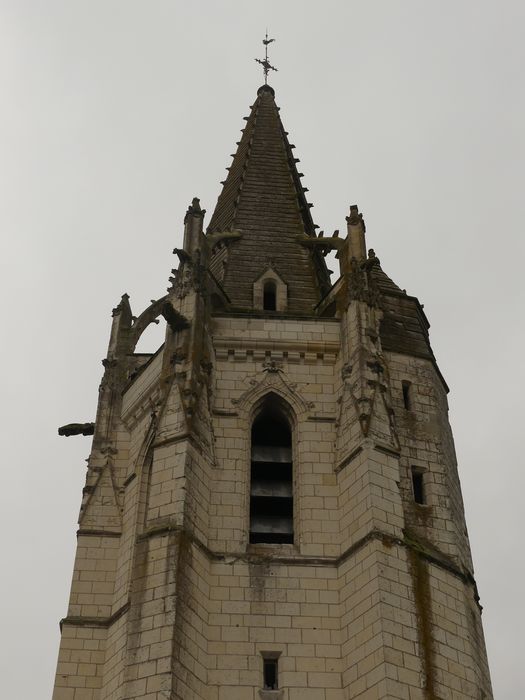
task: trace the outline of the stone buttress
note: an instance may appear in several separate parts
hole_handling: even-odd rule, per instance
[[[126,294],[114,311],[79,521],[77,554],[67,615],[64,620],[53,700],[491,700],[492,694],[447,404],[447,390],[428,341],[428,322],[417,299],[404,293],[383,271],[374,251],[366,251],[364,220],[356,207],[350,207],[346,237],[317,235],[290,145],[269,85],[261,87],[206,232],[199,200],[194,198],[184,219],[184,240],[167,294],[134,318]],[[165,342],[154,355],[137,354],[134,349],[145,328],[161,319],[166,325]],[[336,250],[340,277],[332,286],[323,256]],[[84,431],[71,424],[65,434]]]

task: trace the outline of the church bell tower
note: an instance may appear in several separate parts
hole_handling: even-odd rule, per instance
[[[428,322],[418,299],[402,290],[387,276],[373,250],[367,250],[364,218],[354,205],[346,218],[346,235],[318,235],[271,86],[260,87],[209,224],[197,198],[185,214],[183,243],[167,294],[134,317],[126,294],[114,310],[95,424],[64,426],[63,434],[94,433],[79,519],[77,552],[67,616],[61,621],[61,643],[53,700],[491,700],[492,693],[447,403],[447,388],[429,344]],[[152,355],[134,353],[143,330],[160,318],[166,325],[165,343]],[[332,284],[325,262],[326,253],[337,253],[341,276]]]

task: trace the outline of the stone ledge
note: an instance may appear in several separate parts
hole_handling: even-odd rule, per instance
[[[109,531],[93,529],[87,529],[79,528],[76,533],[77,537],[85,536],[94,537],[121,538],[121,532],[113,531]]]
[[[284,690],[270,690],[260,689],[258,692],[260,700],[282,700],[284,697]]]
[[[379,530],[372,530],[356,542],[351,545],[340,555],[336,557],[331,557],[296,554],[288,554],[272,553],[272,546],[266,545],[263,552],[246,551],[240,552],[214,552],[195,536],[189,533],[180,525],[170,522],[164,522],[150,527],[147,531],[137,536],[137,541],[141,541],[170,534],[176,534],[185,538],[199,549],[208,559],[228,563],[234,563],[239,561],[254,564],[259,563],[294,566],[321,566],[337,568],[370,542],[377,541],[388,547],[396,545],[414,552],[429,563],[447,571],[458,578],[466,584],[474,586],[476,600],[479,600],[476,583],[472,573],[467,571],[463,571],[453,562],[437,550],[431,551],[411,533],[406,533],[403,539],[398,538],[389,533]],[[283,545],[277,545],[280,549]]]
[[[62,619],[59,624],[61,632],[64,625],[84,627],[101,628],[108,628],[121,617],[130,610],[130,603],[129,601],[109,617],[69,616]]]

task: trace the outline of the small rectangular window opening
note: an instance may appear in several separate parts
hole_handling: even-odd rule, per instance
[[[407,411],[412,409],[412,398],[411,383],[408,381],[402,381],[402,388],[404,407]]]
[[[275,281],[269,280],[265,282],[263,290],[263,309],[267,310],[276,311],[276,292],[277,290]]]
[[[273,690],[278,688],[278,658],[263,658],[263,665],[264,689]]]
[[[423,472],[419,469],[412,467],[412,483],[413,489],[414,499],[417,504],[425,504],[425,498],[423,478]]]

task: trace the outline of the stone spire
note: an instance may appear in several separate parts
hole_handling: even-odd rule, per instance
[[[288,287],[288,300],[287,311],[308,314],[330,286],[329,275],[323,258],[319,251],[306,249],[297,243],[298,235],[315,237],[315,228],[310,211],[311,204],[307,202],[294,156],[275,103],[274,90],[267,84],[260,88],[243,133],[208,228],[208,233],[238,230],[242,237],[237,241],[230,243],[219,278],[234,307],[253,309],[253,282],[274,262],[278,272]]]

